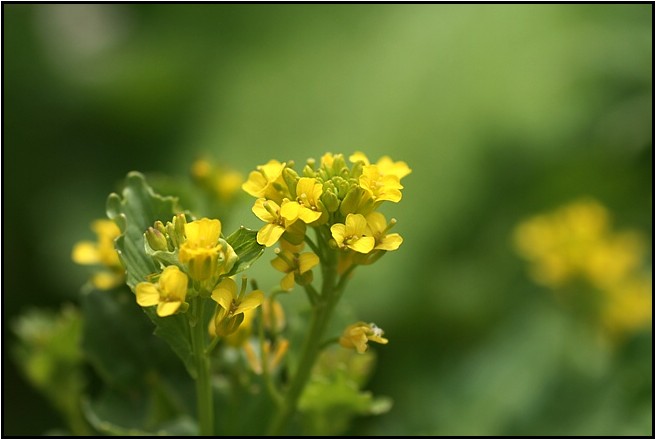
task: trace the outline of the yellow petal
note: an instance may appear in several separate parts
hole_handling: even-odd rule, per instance
[[[118,286],[123,283],[124,279],[122,275],[112,272],[106,271],[102,271],[93,275],[91,279],[92,284],[98,289],[103,290],[108,290]]]
[[[282,204],[280,210],[280,214],[283,218],[289,222],[294,222],[298,218],[301,207],[299,203],[292,201],[287,201]]]
[[[159,280],[160,291],[164,292],[166,297],[173,298],[182,301],[185,299],[188,285],[188,278],[186,274],[179,270],[177,266],[167,266],[164,270]]]
[[[346,236],[346,228],[344,224],[337,223],[337,224],[332,225],[330,229],[331,231],[332,236],[335,240],[340,246],[343,244],[345,236]]]
[[[281,174],[285,166],[285,163],[281,163],[275,160],[270,160],[267,164],[258,166],[258,168],[264,175],[267,181],[271,182],[277,179]]]
[[[293,268],[282,258],[278,256],[278,257],[271,261],[271,265],[277,270],[281,272],[286,273],[290,272]],[[290,255],[291,259],[292,258],[294,257]]]
[[[366,254],[371,251],[374,247],[375,243],[375,239],[372,237],[362,237],[357,240],[349,244],[348,247],[357,252]]]
[[[84,265],[97,264],[100,262],[100,254],[95,243],[88,241],[83,241],[77,243],[74,247],[72,253],[72,259],[75,263]]]
[[[202,247],[207,248],[215,246],[220,237],[221,229],[221,225],[220,220],[204,218],[185,224],[185,234],[187,238],[187,242],[194,247]]]
[[[159,304],[160,297],[160,293],[158,289],[154,284],[146,282],[142,282],[137,284],[135,288],[136,298],[138,304],[143,307],[147,307]]]
[[[249,175],[248,180],[242,184],[242,189],[250,195],[254,197],[263,197],[265,188],[268,182],[265,176],[263,176],[261,172],[257,171],[252,171]]]
[[[223,308],[229,311],[231,308],[233,301],[237,296],[237,285],[235,281],[230,278],[226,278],[212,291],[211,298],[216,302]]]
[[[261,305],[264,300],[264,293],[259,290],[255,290],[244,297],[235,311],[234,314],[242,313],[256,308]]]
[[[360,214],[349,214],[346,218],[346,235],[354,235],[359,236],[364,235],[366,230],[367,222],[364,216]]]
[[[364,165],[368,165],[370,164],[369,160],[365,154],[359,151],[356,151],[355,153],[350,156],[349,155],[349,160],[352,164],[359,161],[364,163]]]
[[[279,242],[281,249],[290,253],[298,253],[302,251],[305,245],[305,244],[302,240],[299,245],[298,243],[297,245],[293,244],[288,241],[287,241],[284,236]],[[287,230],[288,234],[292,231]],[[305,226],[304,224],[299,222],[301,225]],[[293,227],[289,229],[294,229]],[[294,227],[296,224],[295,222]]]
[[[303,274],[319,264],[320,261],[318,256],[311,252],[305,252],[298,257],[299,269],[299,273]]]
[[[295,279],[294,272],[288,272],[283,279],[282,279],[280,284],[282,289],[286,290],[290,290],[293,289],[295,283]]]
[[[389,234],[382,238],[381,242],[376,245],[375,249],[391,251],[398,249],[403,242],[403,238],[397,233],[392,233],[394,234]]]
[[[395,162],[388,156],[382,156],[378,161],[376,165],[378,166],[382,174],[389,175],[394,175],[400,179],[411,173],[412,171],[405,162],[401,161]]]
[[[275,221],[277,219],[265,208],[264,203],[267,203],[274,212],[278,212],[280,208],[276,203],[272,201],[268,201],[264,198],[259,198],[255,203],[252,208],[252,212],[261,220],[268,223]]]
[[[318,182],[313,178],[303,177],[298,180],[296,189],[297,197],[302,198],[302,194],[304,194],[309,198],[313,196],[314,192],[315,184]],[[318,186],[321,187],[321,185]]]
[[[315,211],[304,206],[301,206],[299,211],[298,218],[304,222],[304,223],[308,224],[312,223],[320,218],[322,214],[320,211]]]
[[[91,226],[92,230],[100,237],[108,238],[112,240],[120,235],[120,230],[114,221],[104,219],[100,219],[93,222]]]
[[[158,304],[157,311],[157,315],[161,317],[166,317],[174,314],[178,310],[182,303],[181,301],[168,301],[166,302],[162,302]]]
[[[367,224],[371,230],[373,236],[377,236],[383,233],[387,226],[387,222],[383,214],[374,211],[374,212],[369,213],[366,217]]]
[[[267,224],[258,231],[257,238],[258,243],[267,247],[273,246],[275,244],[285,231],[285,230],[282,226],[269,223]]]

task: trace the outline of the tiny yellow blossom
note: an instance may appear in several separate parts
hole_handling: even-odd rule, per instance
[[[157,283],[142,282],[136,285],[135,291],[138,304],[143,307],[147,307],[157,305],[157,312],[158,316],[163,317],[170,316],[177,312],[184,302],[187,293],[188,279],[187,275],[180,271],[177,266],[167,266],[162,273]]]
[[[315,254],[311,252],[306,252],[299,254],[295,254],[285,250],[279,250],[278,255],[275,259],[271,261],[272,266],[277,270],[286,274],[280,283],[282,288],[286,290],[291,290],[294,286],[295,281],[300,285],[304,285],[312,281],[312,274],[311,269],[319,264],[319,257]]]
[[[383,330],[372,323],[368,324],[362,321],[349,325],[344,331],[339,340],[340,345],[345,348],[354,348],[359,353],[364,353],[368,347],[367,342],[370,341],[382,344],[388,344],[388,339],[382,337],[384,333]]]
[[[220,239],[221,225],[220,220],[203,218],[184,225],[186,239],[179,248],[179,261],[187,265],[190,276],[195,280],[202,281],[229,272],[238,257],[230,245]]]
[[[350,214],[346,216],[345,224],[338,223],[331,226],[331,233],[337,244],[341,249],[349,248],[357,252],[366,254],[374,248],[375,244],[375,239],[371,236],[367,236],[367,221],[365,217],[360,214]]]
[[[252,207],[252,212],[261,220],[267,223],[258,231],[257,238],[258,243],[267,247],[273,246],[285,232],[292,229],[292,225],[296,222],[296,219],[290,221],[281,216],[281,208],[275,201],[259,198]],[[303,230],[302,235],[306,232]]]
[[[628,333],[634,332],[643,329],[648,328],[652,318],[652,292],[653,288],[651,280],[651,277],[644,276],[630,279],[613,287],[607,291],[607,302],[602,311],[602,322],[606,330],[614,337],[620,337]]]
[[[283,203],[279,214],[288,221],[293,222],[299,219],[308,224],[315,222],[322,216],[319,199],[322,193],[322,187],[324,186],[313,178],[304,177],[299,179],[296,188],[296,201],[290,201]]]
[[[363,167],[362,174],[359,179],[360,186],[364,189],[369,192],[375,202],[388,200],[395,203],[400,201],[402,197],[401,189],[404,187],[400,184],[399,177],[391,174],[385,175],[381,173],[377,165],[367,165]]]
[[[95,233],[97,237],[97,242],[85,241],[78,242],[74,247],[72,253],[72,259],[75,263],[83,265],[100,265],[107,269],[99,271],[92,276],[92,283],[96,288],[107,290],[120,285],[125,279],[124,271],[117,252],[114,246],[114,241],[121,233],[117,225],[112,220],[99,219],[92,223],[91,228]]]
[[[376,212],[371,212],[366,217],[367,224],[370,231],[369,235],[373,236],[375,240],[375,245],[374,249],[379,250],[392,251],[398,249],[404,239],[397,233],[387,234],[385,233],[397,222],[394,219],[388,224],[383,214]]]
[[[211,298],[221,306],[215,316],[215,333],[220,336],[226,336],[232,334],[237,330],[244,320],[244,313],[254,309],[261,305],[264,299],[264,293],[259,290],[253,291],[245,296],[246,282],[242,284],[241,292],[237,295],[237,285],[235,281],[230,278],[226,278],[212,291]]]
[[[262,198],[262,197],[276,201],[277,203],[281,203],[282,199],[282,195],[276,187],[276,185],[284,185],[284,181],[282,174],[285,167],[285,163],[281,163],[275,160],[270,160],[267,164],[258,166],[256,171],[251,172],[247,181],[242,185],[242,189],[253,197]]]
[[[399,178],[399,180],[411,173],[412,171],[405,162],[402,161],[394,162],[389,156],[385,155],[378,160],[376,164],[378,166],[379,172],[383,175],[393,175]],[[365,166],[370,165],[370,161],[364,153],[358,151],[349,157],[350,162],[354,163],[362,161]]]

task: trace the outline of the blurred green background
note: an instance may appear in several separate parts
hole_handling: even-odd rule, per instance
[[[394,408],[382,417],[357,419],[349,435],[653,435],[653,337],[649,327],[610,349],[527,276],[527,266],[512,249],[512,229],[524,219],[582,196],[594,197],[611,210],[616,228],[640,230],[652,255],[653,165],[653,5],[126,5],[4,5],[3,298],[3,435],[37,435],[62,423],[50,405],[28,386],[6,352],[15,339],[8,329],[12,318],[33,307],[57,309],[61,303],[74,302],[89,273],[69,260],[74,242],[92,238],[89,221],[104,216],[104,200],[130,170],[186,176],[193,159],[203,152],[245,174],[272,158],[302,162],[327,151],[349,153],[361,149],[373,160],[386,153],[411,165],[401,204],[386,206],[386,215],[396,217],[405,244],[373,266],[360,268],[344,298],[360,318],[383,326],[391,344],[376,348],[379,361],[369,389],[394,398]],[[226,228],[259,225],[245,196]],[[254,272],[266,286],[278,278],[267,264],[268,253]]]

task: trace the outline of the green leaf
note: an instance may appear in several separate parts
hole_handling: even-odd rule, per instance
[[[145,251],[143,233],[157,220],[168,221],[176,214],[183,211],[178,205],[177,198],[171,197],[164,197],[155,193],[147,183],[143,175],[137,172],[131,172],[127,175],[125,187],[122,192],[122,197],[115,193],[109,195],[106,207],[108,217],[116,222],[123,234],[116,241],[116,247],[127,273],[127,284],[133,289],[139,282],[146,281],[148,275],[158,272],[157,267],[153,260]]]
[[[156,264],[145,250],[143,232],[157,220],[165,222],[169,220],[176,214],[182,211],[174,197],[164,197],[155,193],[147,183],[143,175],[137,172],[130,172],[127,176],[125,187],[122,192],[122,197],[114,193],[109,196],[107,202],[107,211],[108,217],[116,222],[123,234],[116,239],[116,248],[127,272],[127,283],[133,290],[138,283],[147,280],[149,275],[159,272]],[[159,317],[151,308],[144,309],[146,314],[156,326],[155,334],[164,339],[183,362],[191,375],[195,377],[195,368],[189,330],[185,316],[181,315],[175,315],[164,318]]]
[[[228,275],[231,276],[240,272],[247,270],[252,264],[256,260],[261,256],[264,251],[265,247],[257,243],[257,231],[251,230],[242,226],[236,231],[226,238],[226,240],[232,247],[239,258]]]

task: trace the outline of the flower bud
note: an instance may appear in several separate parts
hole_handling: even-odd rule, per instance
[[[321,196],[321,201],[327,211],[331,213],[337,211],[340,202],[337,196],[333,190],[325,190],[325,188]],[[331,183],[330,181],[326,183]]]
[[[157,251],[168,251],[168,241],[165,235],[160,232],[159,230],[152,227],[149,227],[147,231],[144,234],[145,240],[152,250]]]
[[[289,190],[292,199],[295,199],[297,197],[296,192],[296,187],[300,177],[292,168],[285,167],[282,173],[283,178]]]

